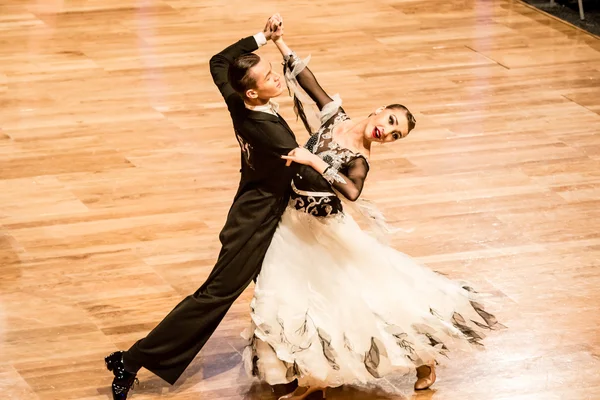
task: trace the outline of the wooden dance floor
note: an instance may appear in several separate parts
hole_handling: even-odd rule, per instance
[[[328,391],[330,399],[549,400],[600,399],[600,39],[518,2],[507,0],[257,1],[201,0],[2,0],[0,7],[0,389],[2,399],[35,400],[66,399],[89,400],[109,399],[112,375],[104,368],[103,357],[140,339],[185,296],[195,291],[209,273],[219,252],[218,236],[239,180],[239,149],[225,105],[209,75],[209,57],[240,38],[260,31],[269,16],[277,11],[284,17],[287,42],[300,56],[313,56],[309,64],[327,91],[341,94],[347,114],[358,120],[385,103],[403,103],[415,113],[418,126],[406,140],[373,149],[372,168],[363,196],[376,203],[401,231],[393,236],[391,245],[450,277],[467,280],[490,297],[490,308],[509,329],[489,335],[484,352],[454,356],[438,369],[438,382],[429,391],[414,393],[412,377],[389,376],[381,384],[399,394],[345,387]],[[239,333],[248,325],[252,285],[234,305],[224,322],[175,387],[142,370],[131,399],[277,399],[287,388],[271,388],[247,378],[240,360],[244,342]],[[279,99],[282,113],[303,143],[308,135],[294,115],[287,93]],[[271,44],[259,50],[279,69],[281,57]]]

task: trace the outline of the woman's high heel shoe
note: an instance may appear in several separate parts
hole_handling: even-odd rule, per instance
[[[432,365],[424,365],[417,368],[417,380],[414,386],[414,390],[424,390],[429,388],[436,380],[435,367]]]
[[[321,390],[323,399],[327,398],[326,397],[326,388],[316,387],[298,387],[295,391],[279,398],[279,400],[300,400],[304,399],[311,394]]]

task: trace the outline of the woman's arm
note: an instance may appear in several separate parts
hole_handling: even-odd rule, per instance
[[[321,88],[314,75],[307,66],[304,66],[296,77],[296,79],[302,88],[311,98],[317,105],[320,110],[327,104],[334,100]],[[285,65],[291,70],[301,65],[302,61],[288,46],[284,41],[282,37],[278,37],[274,42],[284,58]]]
[[[282,158],[287,160],[288,167],[292,161],[293,162],[306,165],[311,167],[319,173],[337,190],[350,201],[356,201],[360,196],[369,168],[367,161],[362,156],[356,158],[349,163],[346,175],[330,167],[329,164],[316,155],[303,148],[296,148],[290,152],[287,156],[282,156]]]

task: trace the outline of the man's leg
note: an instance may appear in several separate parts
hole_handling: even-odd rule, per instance
[[[171,384],[175,382],[199,352],[216,329],[233,303],[241,294],[258,274],[269,243],[260,242],[252,240],[231,262],[224,265],[218,262],[208,279],[196,293],[187,297],[181,302],[144,338],[135,343],[123,356],[126,366],[129,364],[138,367],[144,367]]]
[[[230,307],[258,273],[266,250],[263,243],[256,243],[254,246],[251,240],[231,261],[223,251],[206,282],[192,295],[188,296],[175,307],[146,337],[136,342],[128,351],[113,353],[105,359],[107,366],[115,375],[112,385],[113,400],[125,400],[136,379],[137,371],[143,366],[170,384],[174,384],[214,332]]]
[[[173,385],[204,345],[215,330],[233,303],[257,275],[277,227],[285,202],[281,199],[265,207],[264,198],[252,198],[250,194],[233,205],[224,228],[221,232],[220,239],[223,246],[216,264],[206,281],[193,295],[187,297],[174,308],[160,324],[149,333],[147,337],[138,341],[127,352],[119,352],[106,358],[107,365],[112,371],[114,366],[113,399],[125,399],[139,368],[144,367]],[[116,391],[123,391],[120,396],[115,395]]]

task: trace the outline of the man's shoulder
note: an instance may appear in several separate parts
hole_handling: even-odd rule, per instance
[[[258,112],[246,109],[244,112],[238,112],[234,118],[239,125],[244,126],[250,128],[263,128],[261,129],[272,128],[281,125],[278,117],[268,113]]]

